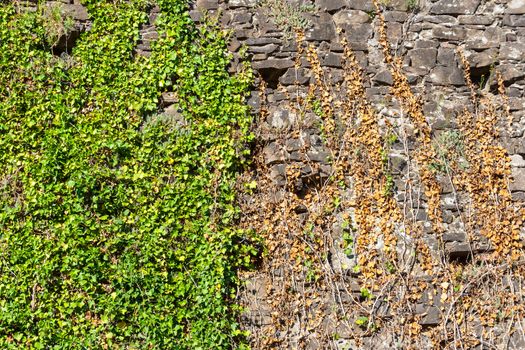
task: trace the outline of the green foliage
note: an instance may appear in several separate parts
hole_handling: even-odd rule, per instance
[[[456,163],[463,169],[468,168],[468,164],[465,159],[464,145],[463,138],[460,132],[456,130],[448,130],[439,134],[433,141],[433,146],[438,157],[431,165],[432,169],[440,173],[446,173],[450,163]]]
[[[387,261],[385,265],[385,270],[390,274],[394,274],[396,272],[396,268],[394,264],[390,261]]]
[[[321,105],[321,101],[317,99],[314,99],[312,102],[312,109],[315,114],[320,117],[323,117],[323,110]]]
[[[152,57],[144,58],[134,54],[140,26],[147,18],[148,1],[134,0],[123,2],[85,0],[94,23],[91,30],[82,35],[68,62],[52,55],[43,12],[20,13],[8,4],[0,5],[0,191],[0,349],[225,349],[238,346],[242,334],[235,320],[236,307],[230,304],[235,292],[236,268],[247,265],[255,248],[241,242],[247,234],[231,229],[239,210],[235,207],[233,181],[245,154],[243,144],[249,140],[249,112],[244,102],[252,77],[249,70],[231,78],[226,69],[230,59],[225,53],[226,35],[214,26],[194,27],[183,0],[159,0],[160,13],[157,24],[161,39],[153,45]],[[168,88],[178,95],[181,117],[175,121],[156,115],[159,95]]]
[[[369,318],[365,316],[359,316],[355,321],[356,325],[360,326],[361,327],[366,328],[369,322]]]
[[[360,292],[362,297],[366,299],[371,299],[373,298],[373,294],[370,291],[370,290],[364,287],[360,289]]]
[[[354,236],[352,233],[348,232],[343,232],[342,238],[343,240],[343,246],[344,252],[348,257],[353,256],[354,252],[354,244],[355,244],[354,240]]]
[[[71,32],[74,27],[74,21],[72,17],[64,13],[61,5],[62,4],[58,3],[53,5],[47,5],[39,6],[38,10],[41,17],[46,36],[47,42],[50,46],[54,46],[62,36],[67,35]]]
[[[416,11],[419,7],[419,0],[406,0],[407,9],[411,11]]]
[[[299,6],[290,4],[287,0],[258,0],[258,5],[266,10],[269,16],[279,28],[283,32],[285,40],[291,40],[294,38],[296,30],[305,30],[311,27],[311,22],[303,15],[306,13],[313,13],[316,9],[314,5],[303,5]]]

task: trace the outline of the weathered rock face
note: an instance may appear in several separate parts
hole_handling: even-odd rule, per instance
[[[480,3],[480,0],[467,0],[463,1],[453,0],[440,0],[431,6],[430,12],[431,14],[440,15],[471,15],[475,13]]]
[[[447,119],[462,106],[463,98],[469,94],[463,87],[466,81],[455,51],[460,47],[465,48],[475,82],[489,79],[492,67],[500,70],[508,86],[516,94],[515,99],[523,98],[525,81],[523,73],[525,66],[525,30],[521,29],[523,20],[524,0],[513,0],[505,4],[494,2],[483,3],[478,0],[440,0],[434,2],[422,1],[414,5],[418,11],[408,10],[405,2],[388,2],[385,14],[390,40],[397,43],[399,54],[404,55],[406,72],[415,90],[423,92],[428,83],[432,84],[435,94],[447,96],[454,90],[453,100],[440,102],[437,106],[430,96],[426,96],[428,105],[433,105],[431,117]],[[329,69],[335,82],[342,76],[341,48],[340,41],[342,34],[347,38],[370,79],[369,94],[376,101],[382,100],[381,95],[388,94],[388,89],[377,89],[392,84],[390,73],[382,65],[382,56],[378,49],[377,34],[374,30],[374,8],[370,1],[318,0],[314,3],[316,10],[307,10],[297,5],[294,15],[304,18],[306,38],[320,49],[321,64]],[[242,44],[246,44],[254,68],[269,85],[268,96],[273,105],[287,104],[285,100],[279,98],[280,92],[273,91],[279,84],[290,90],[293,86],[309,84],[310,73],[303,68],[298,70],[294,68],[297,51],[287,29],[276,24],[281,14],[273,12],[270,7],[258,6],[253,2],[208,0],[197,3],[196,12],[206,10],[212,12],[223,9],[222,21],[226,27],[233,29],[235,33],[233,51],[238,50]],[[508,141],[514,145],[511,153],[520,149],[518,141]],[[518,111],[518,118],[522,117],[523,111]],[[340,34],[336,33],[338,28],[344,31]],[[311,4],[307,0],[300,5]],[[274,171],[277,177],[283,174]]]

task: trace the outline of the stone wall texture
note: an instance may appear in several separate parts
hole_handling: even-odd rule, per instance
[[[305,31],[306,41],[315,45],[328,76],[336,83],[343,79],[341,37],[346,37],[367,77],[366,94],[382,115],[394,125],[401,125],[400,109],[388,92],[394,81],[384,62],[375,25],[377,20],[372,2],[367,0],[327,0],[278,2],[249,0],[197,0],[191,14],[196,21],[200,21],[204,13],[219,13],[222,26],[233,31],[230,49],[238,60],[237,52],[243,47],[247,48],[248,57],[261,80],[265,80],[267,117],[256,126],[264,160],[275,186],[286,191],[286,169],[291,165],[300,169],[301,175],[294,187],[297,192],[317,186],[311,179],[326,178],[330,172],[330,154],[323,143],[322,134],[314,121],[297,136],[290,132],[298,117],[290,108],[290,96],[305,94],[312,77],[305,58],[301,69],[294,67],[298,52],[289,23],[298,23]],[[382,4],[392,50],[403,59],[403,68],[414,92],[422,98],[425,115],[432,128],[434,138],[457,130],[456,117],[468,103],[470,94],[456,50],[462,48],[471,66],[470,72],[473,81],[487,91],[496,88],[495,71],[501,72],[506,87],[513,120],[512,131],[503,135],[501,140],[511,156],[514,181],[510,186],[516,200],[525,199],[525,0],[519,0],[422,0],[413,2],[405,0],[385,0]],[[354,342],[360,331],[336,321],[326,306],[319,306],[324,324],[313,331],[302,331],[305,322],[298,320],[293,326],[267,335],[278,339],[273,348],[348,349],[436,348],[423,341],[415,345],[396,343],[391,334],[378,332],[363,342]],[[443,179],[442,203],[445,231],[443,238],[448,259],[461,261],[473,253],[483,254],[492,251],[491,244],[481,238],[474,244],[469,243],[460,220],[461,209],[454,200],[454,189]],[[268,300],[278,279],[267,275],[248,277],[245,304],[249,306],[243,325],[260,339],[262,334],[276,329],[268,326],[277,319],[271,315],[276,310]],[[443,304],[432,291],[416,303],[415,313],[421,315],[419,323],[423,327],[438,326],[443,319]],[[402,143],[394,143],[389,151],[389,160],[396,183],[396,198],[401,206],[408,204],[402,189],[407,162]],[[350,270],[352,263],[343,251],[332,248],[330,264],[333,270]],[[356,280],[348,277],[342,295],[353,300],[362,297]],[[415,213],[416,220],[431,232],[431,225],[425,212],[425,199],[423,195]],[[514,333],[506,342],[508,348],[524,348],[523,338]],[[249,102],[256,114],[261,106],[260,94],[255,90]],[[434,255],[439,259],[438,240],[430,233],[426,238],[430,247],[435,247]],[[265,348],[269,345],[263,341],[254,341],[254,348]],[[333,236],[334,243],[342,238],[336,232]],[[325,342],[326,334],[330,334],[331,341]],[[478,344],[474,348],[484,348]]]
[[[414,91],[424,99],[425,113],[435,133],[455,128],[454,118],[464,107],[469,98],[470,91],[465,85],[462,69],[456,53],[458,47],[462,47],[470,63],[473,82],[484,84],[486,90],[495,87],[494,71],[500,71],[505,82],[511,111],[514,117],[514,132],[504,136],[503,142],[512,157],[515,182],[512,187],[516,197],[525,197],[525,139],[525,1],[440,0],[435,2],[424,0],[414,3],[407,0],[385,0],[384,5],[389,39],[397,54],[404,58],[404,70]],[[221,24],[234,32],[230,47],[231,52],[237,52],[243,45],[247,46],[248,58],[268,87],[266,92],[271,111],[268,123],[273,129],[281,129],[294,122],[287,110],[278,106],[287,103],[278,84],[292,92],[296,91],[297,84],[306,85],[311,81],[310,73],[305,69],[294,69],[294,62],[297,52],[292,33],[283,25],[275,24],[282,20],[271,6],[254,0],[236,0],[221,2],[214,0],[198,0],[192,13],[194,20],[199,21],[203,14],[221,13]],[[321,62],[335,81],[342,80],[342,54],[341,37],[346,36],[360,63],[364,68],[368,77],[367,94],[376,105],[395,114],[394,104],[387,95],[393,79],[384,64],[378,41],[378,35],[374,29],[374,6],[369,0],[318,0],[314,2],[304,1],[289,1],[288,5],[296,11],[295,15],[305,19],[306,40],[319,48]],[[269,163],[279,164],[279,152],[270,142],[267,154]],[[250,102],[256,113],[259,106],[258,95],[255,91]],[[318,159],[322,163],[322,150],[315,150]],[[337,28],[343,29],[344,33],[338,35]]]

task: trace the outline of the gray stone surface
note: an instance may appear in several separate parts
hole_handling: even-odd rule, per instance
[[[438,50],[431,48],[424,48],[420,49],[414,49],[409,51],[408,56],[411,61],[411,66],[415,67],[429,70],[433,68],[436,64]]]
[[[256,62],[253,64],[253,68],[258,70],[265,69],[286,69],[290,68],[294,66],[294,62],[290,59],[267,59],[267,60]]]
[[[437,66],[431,71],[428,77],[430,81],[438,85],[453,85],[460,86],[465,84],[463,72],[459,67],[449,66]]]
[[[511,191],[525,191],[525,168],[521,167],[519,168],[513,168],[512,173],[514,180],[515,181],[511,182],[510,187]]]
[[[525,14],[525,0],[511,0],[507,5],[507,7],[505,11],[505,13],[518,15],[519,14]]]
[[[75,20],[82,21],[86,21],[89,19],[89,15],[87,9],[83,5],[77,4],[69,4],[67,5],[63,5],[64,11],[67,14],[71,15]]]
[[[453,28],[445,27],[435,27],[432,31],[432,36],[436,39],[440,39],[450,41],[461,41],[465,39],[467,33],[467,29],[459,27],[451,27]]]
[[[367,43],[372,36],[373,32],[373,28],[371,24],[358,24],[354,25],[346,25],[342,27],[345,31],[345,35],[352,45],[355,45],[355,43]]]
[[[343,27],[350,26],[354,24],[358,24],[367,23],[371,22],[371,17],[366,12],[359,10],[342,10],[333,15],[333,20],[336,26],[341,28]]]
[[[430,11],[432,14],[443,15],[469,15],[474,14],[480,3],[480,0],[440,0],[432,6]]]
[[[319,9],[330,12],[334,11],[339,10],[346,6],[347,2],[346,0],[315,0],[315,4]]]
[[[511,164],[513,167],[520,168],[525,168],[525,160],[522,155],[518,154],[515,154],[511,156]]]
[[[525,59],[525,42],[521,43],[517,42],[502,42],[499,52],[499,59],[503,60],[524,61]]]
[[[319,17],[312,20],[313,24],[312,28],[308,29],[306,32],[306,39],[312,41],[329,41],[333,39],[336,35],[336,29],[334,24],[330,15],[326,13],[322,13]]]
[[[525,16],[521,15],[505,15],[503,19],[503,24],[508,26],[517,27],[525,27]]]
[[[501,28],[493,27],[489,27],[481,31],[471,32],[468,36],[466,43],[466,49],[479,50],[492,48],[499,47],[501,41],[503,41],[503,31]]]

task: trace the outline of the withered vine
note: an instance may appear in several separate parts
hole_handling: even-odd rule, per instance
[[[316,47],[306,43],[301,32],[297,33],[298,53],[295,69],[301,69],[304,57],[310,68],[311,81],[307,91],[282,88],[282,92],[288,96],[289,110],[295,121],[279,140],[284,148],[288,139],[300,140],[302,154],[307,154],[310,147],[307,131],[313,127],[312,118],[318,120],[331,161],[328,169],[321,164],[304,159],[277,165],[285,168],[285,184],[282,188],[270,179],[275,166],[265,163],[262,141],[256,146],[254,172],[245,174],[243,181],[256,181],[257,189],[242,206],[244,213],[242,226],[258,230],[265,239],[267,251],[259,272],[246,273],[243,277],[247,281],[263,276],[267,282],[256,307],[266,311],[266,319],[259,327],[250,327],[253,348],[305,347],[313,337],[325,348],[337,349],[340,338],[350,340],[353,345],[372,346],[374,338],[388,337],[391,347],[408,348],[464,349],[480,345],[490,348],[510,341],[514,334],[525,336],[523,328],[523,250],[520,233],[525,213],[522,203],[512,198],[509,188],[511,177],[510,160],[506,151],[499,143],[499,137],[505,130],[500,123],[512,120],[501,75],[497,80],[498,95],[477,89],[470,80],[468,62],[460,52],[467,83],[471,90],[471,105],[456,116],[459,127],[445,153],[436,146],[441,142],[434,134],[423,111],[423,100],[413,92],[403,71],[401,58],[392,54],[380,5],[376,4],[376,26],[385,63],[394,79],[390,91],[404,125],[393,125],[392,120],[381,114],[367,98],[365,87],[365,75],[348,43],[342,38],[344,79],[341,83],[334,83],[328,68],[322,68]],[[452,228],[445,222],[442,195],[444,186],[451,187],[455,206],[470,252],[464,259],[455,259],[443,238]],[[385,157],[392,133],[403,146],[403,155],[408,164],[396,189],[392,190],[392,174]],[[268,105],[264,103],[265,87],[262,83],[260,95],[263,102],[259,126],[269,117]],[[305,177],[305,167],[312,178],[306,188],[297,191],[297,182]],[[429,227],[415,217],[424,211],[428,217]],[[253,310],[253,297],[244,296],[246,307]],[[258,140],[265,140],[265,130],[259,130]],[[497,323],[506,329],[499,333],[493,326]],[[403,195],[404,201],[396,200],[395,193]],[[415,148],[408,147],[409,142],[415,142]]]

